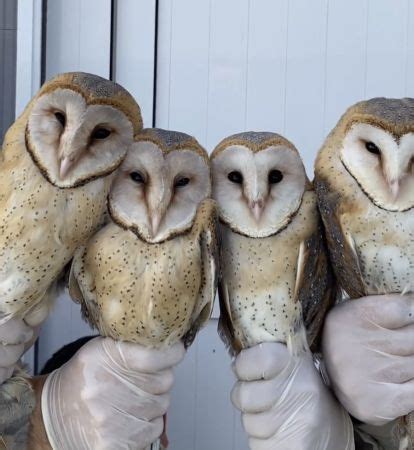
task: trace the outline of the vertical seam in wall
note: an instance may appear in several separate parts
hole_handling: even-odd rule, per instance
[[[212,0],[209,0],[209,5],[208,28],[208,38],[207,71],[207,82],[206,105],[206,115],[205,138],[205,144],[206,148],[209,148],[208,136],[209,132],[209,117],[210,95],[210,71],[211,53],[210,48],[211,50],[211,20]]]
[[[41,22],[41,39],[40,72],[40,84],[42,85],[46,78],[46,72],[47,50],[46,42],[47,36],[47,16],[48,0],[42,0],[41,9],[41,15],[42,13]],[[39,373],[39,355],[40,351],[39,346],[39,337],[35,342],[33,350],[33,370],[35,376]]]
[[[110,7],[110,41],[109,64],[109,79],[112,81],[116,81],[116,38],[117,16],[117,10],[118,4],[117,0],[111,0]]]
[[[45,82],[46,78],[46,73],[47,51],[47,18],[48,0],[42,0],[42,4],[41,33],[41,55],[40,80],[41,86]]]
[[[329,26],[329,0],[326,0],[326,9],[325,32],[325,49],[324,72],[324,91],[323,112],[322,133],[322,137],[325,133],[326,127],[326,121],[327,99],[327,82],[328,52],[328,38],[329,32],[328,34]]]
[[[244,130],[246,131],[247,127],[248,111],[248,92],[249,70],[249,52],[250,30],[250,16],[251,0],[247,0],[247,26],[246,45],[246,49],[245,62],[246,66],[245,89],[245,100],[244,123]]]
[[[157,98],[157,84],[158,62],[158,41],[159,19],[159,0],[155,0],[155,9],[154,32],[154,51],[153,74],[153,94],[152,117],[152,127],[156,127]]]
[[[285,51],[285,62],[284,85],[284,91],[283,114],[283,134],[285,134],[286,130],[286,118],[287,96],[287,84],[288,62],[288,54],[289,32],[289,16],[290,12],[289,5],[289,0],[286,1],[287,4],[286,9],[286,28]]]

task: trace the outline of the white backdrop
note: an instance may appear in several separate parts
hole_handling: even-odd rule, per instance
[[[48,0],[46,59],[46,79],[61,71],[76,70],[90,71],[106,77],[110,75],[133,93],[142,107],[145,124],[174,129],[192,134],[210,151],[226,135],[245,130],[266,130],[279,132],[294,142],[301,152],[311,178],[314,157],[324,138],[347,106],[361,99],[377,96],[414,96],[414,0],[238,0],[158,0],[158,18],[155,0],[116,0],[111,16],[111,0]],[[230,361],[216,334],[217,319],[213,318],[194,345],[178,370],[169,419],[169,432],[172,450],[246,450],[247,445],[241,429],[239,417],[230,405],[229,394],[233,380],[229,366]],[[63,296],[43,329],[39,346],[40,367],[50,355],[64,344],[92,332],[79,318],[79,308]],[[19,3],[31,3],[35,0],[19,0]]]

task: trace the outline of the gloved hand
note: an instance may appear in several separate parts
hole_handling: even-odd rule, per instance
[[[181,361],[185,352],[183,344],[179,343],[164,350],[149,349],[137,344],[115,341],[110,338],[97,337],[85,344],[71,360],[48,376],[42,391],[42,412],[45,429],[53,449],[57,450],[92,449],[97,450],[112,449],[144,449],[158,438],[163,430],[163,417],[169,405],[169,392],[173,383],[173,367]]]
[[[234,370],[238,380],[232,392],[232,401],[237,408],[242,411],[243,426],[248,435],[251,450],[272,450],[277,449],[290,450],[354,450],[353,426],[348,415],[323,383],[315,367],[310,352],[300,356],[291,356],[286,346],[280,343],[265,343],[242,351],[235,360]]]
[[[352,415],[363,422],[373,425],[382,425],[414,410],[414,296],[393,295],[371,296],[345,302],[332,309],[326,319],[323,335],[323,350],[325,365],[333,388],[339,400]]]
[[[0,384],[12,376],[15,366],[29,345],[33,340],[34,334],[34,330],[22,320],[17,318],[13,318],[3,323],[0,322]]]
[[[50,308],[39,303],[24,319],[16,318],[9,319],[5,317],[0,317],[0,385],[12,376],[17,363],[25,352],[36,340],[41,323],[45,320]]]

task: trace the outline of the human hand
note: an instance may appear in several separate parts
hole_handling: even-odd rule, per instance
[[[353,426],[348,415],[323,383],[313,363],[312,355],[308,353],[298,356],[291,356],[285,345],[280,343],[265,343],[242,351],[235,360],[234,370],[238,380],[232,392],[232,402],[242,413],[243,426],[248,435],[251,450],[289,449],[296,450],[354,450]]]
[[[325,365],[333,388],[342,405],[356,418],[371,425],[382,425],[414,410],[414,296],[391,295],[371,296],[345,302],[332,309],[326,318],[323,335],[323,351]]]
[[[0,321],[0,384],[1,384],[11,377],[14,371],[16,364],[34,339],[34,329],[23,320],[18,318],[13,318],[4,322]]]
[[[42,392],[42,411],[44,424],[51,446],[60,450],[72,450],[76,448],[92,448],[97,450],[112,449],[142,449],[156,441],[163,431],[163,417],[169,405],[169,392],[173,383],[173,369],[184,357],[185,351],[182,342],[162,350],[151,349],[132,343],[114,341],[110,338],[99,337],[90,341],[66,364],[48,376]]]

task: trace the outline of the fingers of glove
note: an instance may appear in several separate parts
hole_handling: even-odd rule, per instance
[[[234,387],[231,394],[231,399],[235,407],[241,411],[247,413],[257,413],[269,410],[276,402],[279,399],[284,387],[284,383],[280,383],[279,380],[274,379],[270,380],[266,380],[245,382],[237,382]]]
[[[247,434],[251,437],[259,439],[270,439],[284,423],[287,419],[286,415],[287,411],[279,410],[272,408],[270,410],[260,413],[251,414],[247,413],[242,414],[242,420],[243,426]]]
[[[381,382],[398,384],[407,382],[410,380],[414,379],[414,356],[398,356],[386,354],[378,352],[376,356],[379,360],[378,368],[376,370],[375,377],[377,381]]]
[[[414,380],[411,380],[396,386],[398,387],[395,395],[392,404],[395,409],[390,412],[395,417],[394,418],[408,414],[412,411],[414,411]]]
[[[174,374],[172,369],[167,369],[162,371],[151,373],[132,372],[132,375],[128,377],[129,381],[135,385],[140,387],[144,391],[150,394],[157,395],[168,393],[171,389],[173,385],[174,381]]]
[[[96,448],[100,450],[112,450],[118,448],[126,448],[131,449],[144,448],[148,447],[159,438],[163,430],[163,419],[159,417],[151,421],[145,421],[138,419],[131,420],[130,418],[126,417],[123,421],[119,422],[113,427],[101,429],[97,433],[98,435]]]
[[[21,344],[29,341],[33,336],[33,332],[32,328],[26,325],[22,319],[12,318],[0,326],[0,343],[5,344]]]
[[[96,419],[97,423],[103,425],[108,424],[119,416],[125,415],[145,420],[152,420],[165,414],[170,404],[170,397],[168,394],[158,395],[153,395],[140,391],[139,389],[127,391],[124,389],[114,386],[110,391],[88,386],[82,393],[82,397],[87,403],[87,407],[92,417]]]
[[[383,295],[366,297],[358,300],[358,309],[362,317],[371,321],[387,329],[397,329],[409,325],[414,324],[414,295],[409,295],[391,294],[389,295]]]
[[[22,355],[24,351],[24,344],[20,344],[16,345],[0,345],[0,367],[11,367],[15,365]]]
[[[347,395],[343,395],[339,392],[338,398],[347,410],[355,417],[361,421],[372,425],[379,426],[399,417],[407,414],[414,410],[414,381],[409,381],[405,383],[398,384],[382,382],[372,383],[366,387],[363,393],[356,392],[353,396]]]
[[[185,354],[185,349],[183,343],[179,342],[169,347],[161,349],[148,348],[134,343],[115,341],[111,340],[112,342],[109,346],[113,347],[113,343],[115,343],[116,349],[122,363],[127,369],[150,373],[161,371],[175,366],[182,360]],[[105,338],[104,345],[108,347],[108,338]]]
[[[14,367],[0,367],[0,384],[4,383],[7,380],[12,376],[14,369]]]
[[[236,375],[239,380],[247,381],[265,379],[270,379],[275,377],[287,366],[290,356],[288,349],[283,343],[263,343],[241,351],[233,363],[233,369]]]
[[[397,329],[391,330],[385,329],[380,333],[374,333],[369,336],[369,338],[365,338],[365,340],[369,346],[370,350],[376,351],[378,350],[387,353],[392,357],[392,355],[407,356],[414,355],[414,324]],[[356,338],[358,339],[358,334],[356,334]]]

